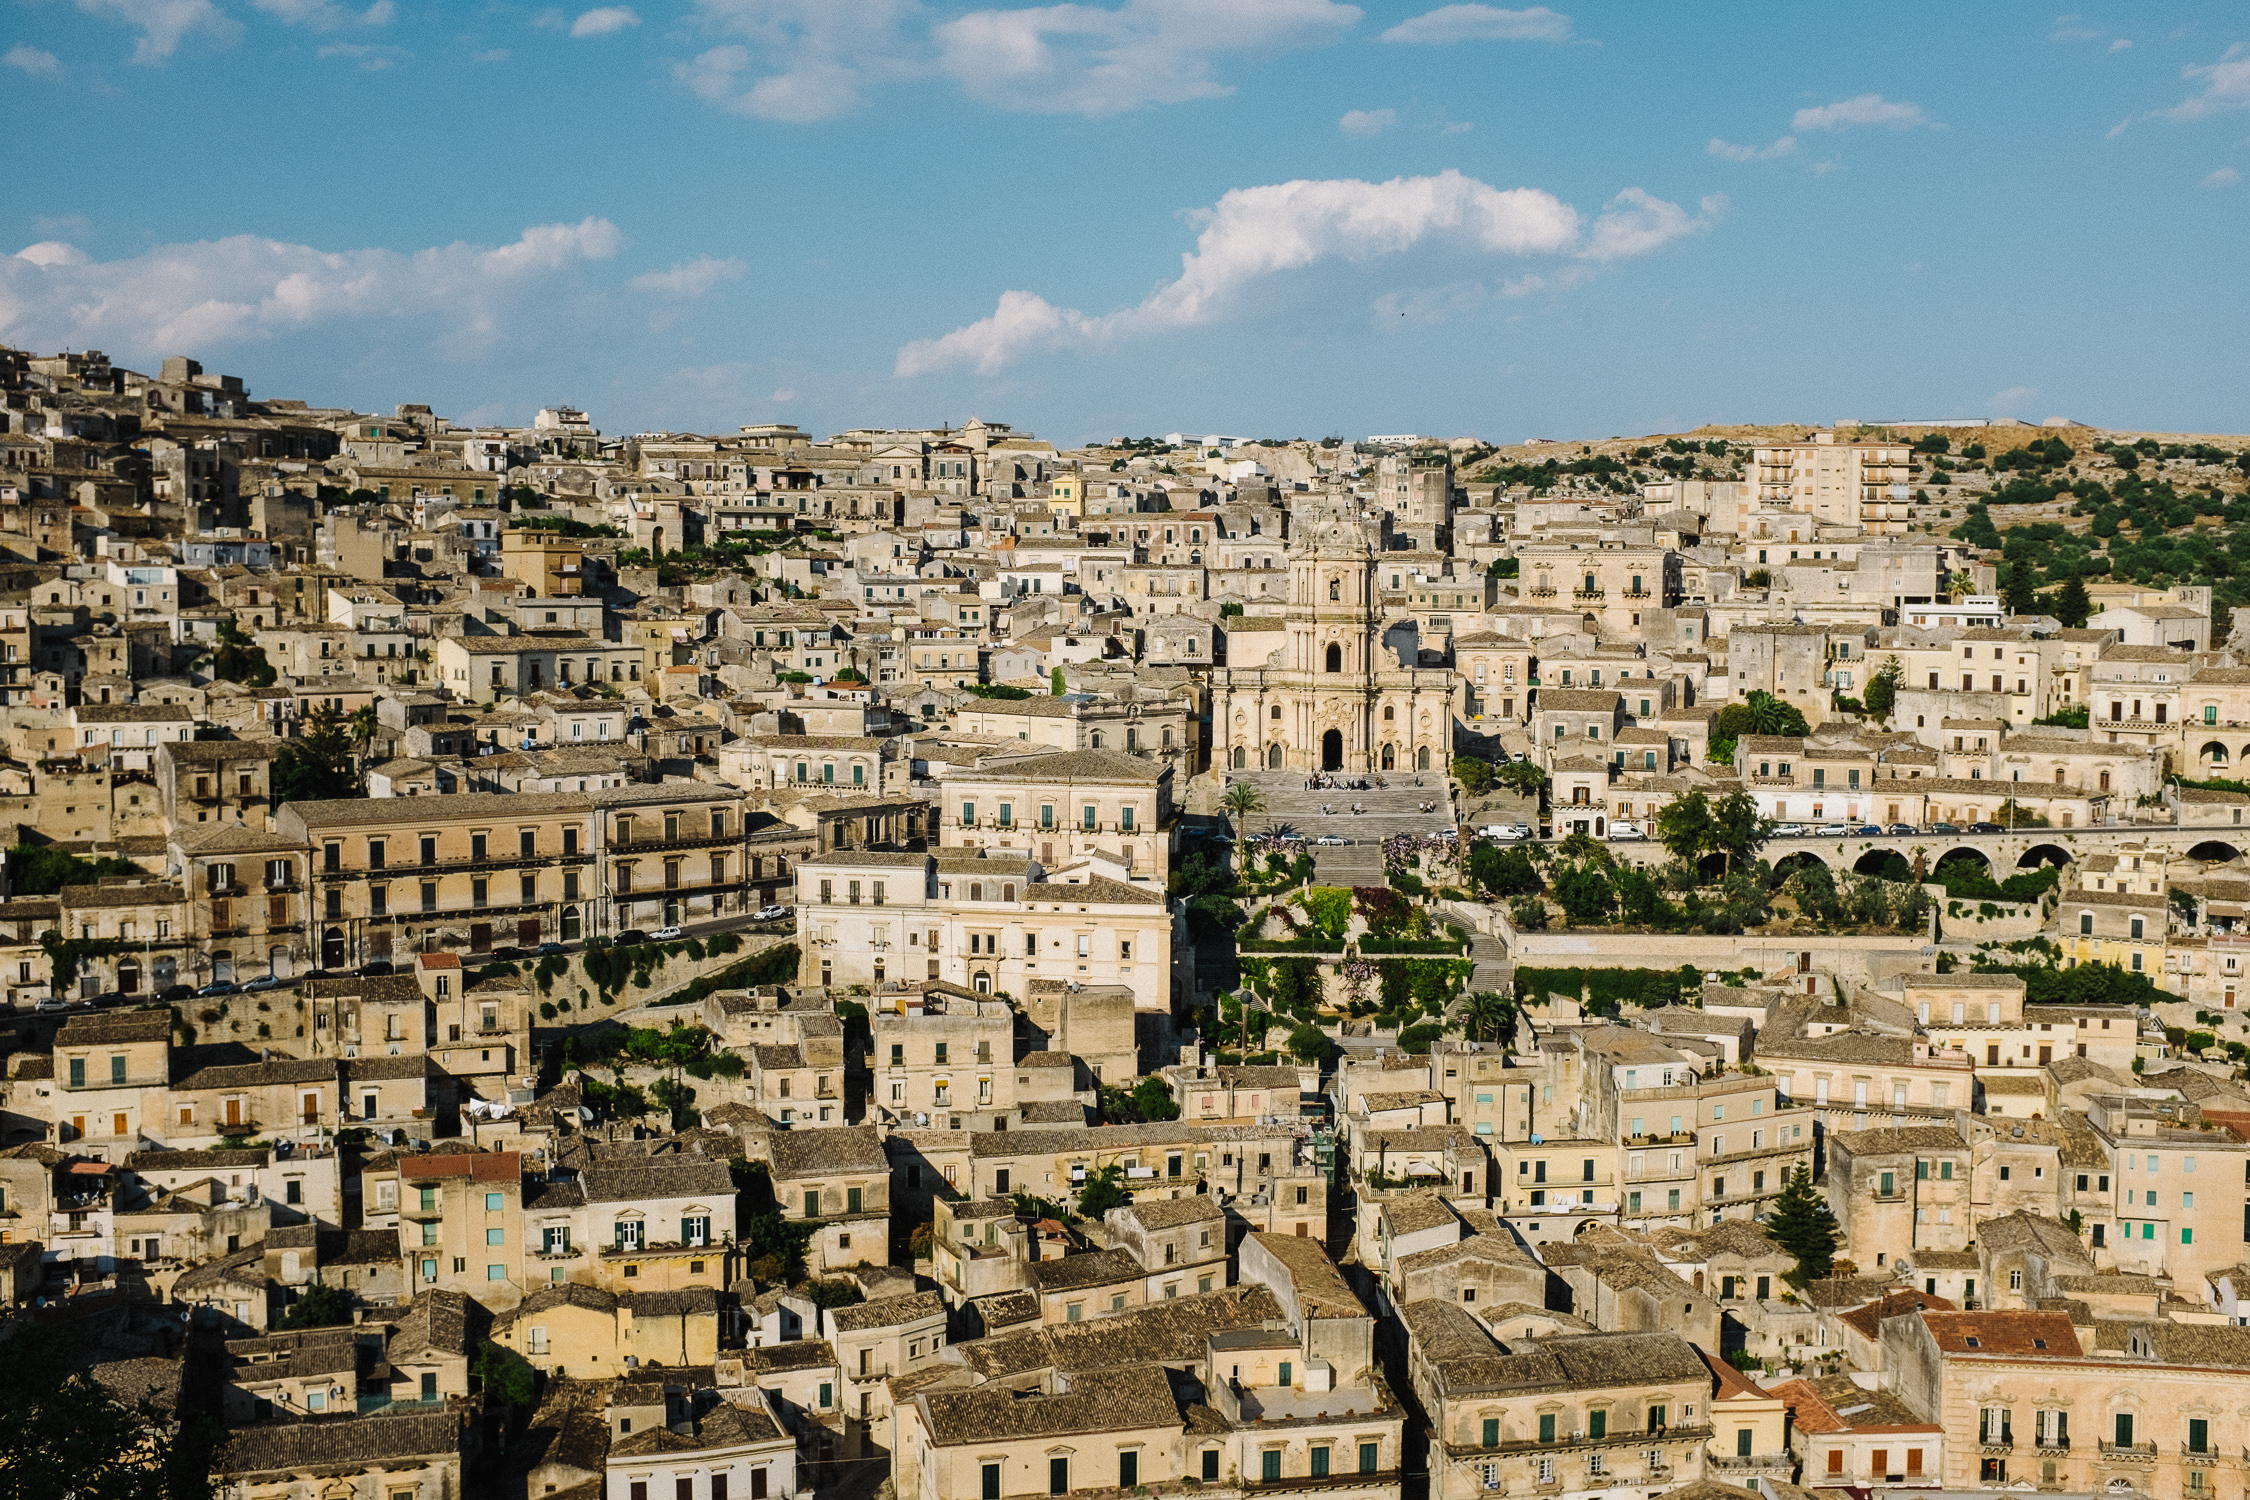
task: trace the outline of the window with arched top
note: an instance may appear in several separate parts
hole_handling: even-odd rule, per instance
[[[1283,712],[1281,706],[1277,704],[1272,706],[1270,713],[1270,718],[1275,721],[1279,721],[1283,716]]]
[[[980,901],[984,898],[981,883],[971,883],[969,890],[969,900],[974,901]]]
[[[1329,583],[1329,598],[1333,601],[1340,601],[1340,579],[1332,578]]]
[[[1395,720],[1395,707],[1390,705],[1386,705],[1383,710],[1383,720],[1386,722],[1391,722]]]
[[[1342,669],[1342,652],[1339,644],[1332,643],[1326,648],[1325,668],[1328,673],[1340,673]]]
[[[1232,757],[1232,768],[1238,770],[1246,768],[1246,755],[1244,747],[1238,745],[1233,748]]]
[[[1011,882],[1003,885],[1003,901],[1011,903],[1016,900],[1016,886]]]

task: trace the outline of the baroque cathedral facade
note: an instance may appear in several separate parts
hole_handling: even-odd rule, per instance
[[[1223,772],[1257,770],[1360,773],[1443,771],[1449,766],[1453,724],[1453,681],[1447,669],[1419,667],[1419,630],[1409,619],[1385,626],[1376,576],[1385,522],[1347,505],[1302,517],[1288,555],[1290,575],[1284,646],[1261,662],[1232,662],[1212,674],[1213,765]]]

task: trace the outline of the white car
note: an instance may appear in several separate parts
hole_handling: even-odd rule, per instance
[[[1772,832],[1774,837],[1802,837],[1807,835],[1807,829],[1802,825],[1794,823],[1780,823],[1773,827]]]
[[[676,925],[666,925],[654,930],[650,935],[652,941],[666,941],[677,940],[685,936],[682,928]]]
[[[1612,841],[1625,840],[1638,840],[1644,837],[1643,831],[1634,822],[1621,820],[1612,822],[1609,826],[1607,837]]]
[[[1345,846],[1349,841],[1342,836],[1330,834],[1317,837],[1313,841],[1316,845],[1325,846]]]
[[[789,916],[792,909],[785,905],[770,905],[760,908],[756,913],[754,919],[760,921],[768,921],[780,919]]]
[[[1846,837],[1850,831],[1849,826],[1842,824],[1825,824],[1815,829],[1815,836],[1822,837]]]

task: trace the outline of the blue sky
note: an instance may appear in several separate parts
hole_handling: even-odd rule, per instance
[[[2076,11],[1999,4],[1914,6],[1341,4],[1341,0],[1118,0],[1034,7],[885,0],[651,0],[597,7],[356,0],[0,0],[0,82],[12,142],[0,187],[0,340],[42,349],[93,346],[140,368],[182,351],[272,394],[379,409],[420,400],[461,417],[518,422],[551,401],[586,405],[606,431],[1010,420],[1063,442],[1184,427],[1270,436],[1409,431],[1507,441],[1672,430],[1700,423],[2009,415],[2166,430],[2246,431],[2250,377],[2250,11],[2214,3]]]

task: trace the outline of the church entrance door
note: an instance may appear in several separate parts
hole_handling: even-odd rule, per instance
[[[1322,737],[1322,759],[1321,763],[1323,771],[1335,771],[1343,769],[1343,738],[1339,729],[1329,729]]]

